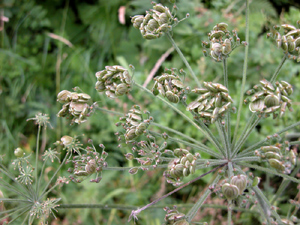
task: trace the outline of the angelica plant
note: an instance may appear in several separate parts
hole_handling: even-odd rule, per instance
[[[116,137],[119,142],[118,148],[131,149],[123,156],[134,166],[126,167],[111,167],[106,161],[108,154],[104,151],[105,147],[100,144],[101,152],[90,142],[91,146],[85,148],[78,141],[77,137],[63,136],[58,143],[64,146],[67,151],[63,163],[72,164],[68,171],[72,175],[68,178],[76,183],[84,182],[91,176],[96,176],[90,182],[99,183],[107,170],[126,170],[133,175],[141,171],[163,168],[165,172],[161,174],[170,185],[174,186],[174,190],[144,206],[124,207],[123,210],[132,210],[128,220],[138,223],[141,212],[153,206],[158,202],[209,174],[215,174],[209,185],[185,214],[177,207],[165,207],[166,214],[164,224],[202,224],[196,218],[197,212],[203,208],[208,197],[222,198],[226,201],[227,224],[233,224],[236,211],[243,209],[248,213],[256,214],[261,224],[294,224],[300,222],[297,216],[299,201],[290,199],[290,211],[286,216],[276,209],[276,202],[291,181],[300,184],[296,175],[299,170],[296,152],[293,147],[299,141],[291,141],[285,134],[300,125],[300,121],[296,122],[292,121],[284,129],[276,130],[271,134],[253,142],[248,138],[261,121],[272,116],[275,122],[293,111],[293,85],[278,78],[286,60],[290,58],[299,61],[300,35],[299,21],[296,26],[285,24],[275,27],[267,37],[275,39],[277,46],[283,50],[283,58],[275,71],[260,81],[250,90],[246,90],[249,47],[249,0],[245,0],[246,17],[245,40],[241,40],[236,30],[229,24],[221,22],[212,27],[207,40],[202,40],[203,51],[204,55],[211,58],[216,64],[221,63],[223,67],[223,82],[206,81],[202,83],[173,39],[172,32],[181,21],[176,16],[176,6],[173,0],[173,9],[153,2],[153,7],[143,15],[136,15],[131,18],[132,25],[139,30],[143,38],[150,40],[166,37],[171,43],[186,67],[187,71],[181,68],[166,68],[162,74],[155,77],[151,90],[134,81],[134,66],[110,65],[95,73],[96,80],[95,89],[99,94],[103,93],[112,100],[129,94],[131,90],[137,88],[157,99],[179,115],[175,120],[185,120],[207,139],[208,145],[179,131],[155,122],[155,117],[147,110],[138,105],[133,105],[126,114],[98,106],[102,103],[93,102],[90,96],[76,87],[73,92],[63,89],[57,96],[57,101],[63,104],[57,116],[69,118],[72,125],[86,122],[89,116],[100,116],[96,111],[118,116]],[[98,208],[103,209],[112,208],[119,209],[120,206],[87,203],[78,205],[63,203],[58,204],[59,198],[50,203],[42,200],[52,188],[48,190],[49,183],[40,194],[30,197],[30,201],[24,200],[24,213],[29,212],[30,223],[35,218],[41,217],[43,211],[48,216],[54,209],[65,208]],[[242,82],[239,90],[230,89],[228,82],[228,57],[233,57],[232,51],[244,51]],[[27,163],[27,158],[17,148],[15,156],[20,157],[14,163],[21,166],[19,178],[13,180],[26,189],[24,198],[32,195],[31,183],[38,180],[38,174],[34,180],[32,166]],[[272,199],[268,199],[263,190],[263,180],[256,174],[267,174],[282,177],[282,182]],[[252,113],[241,126],[241,112],[246,107]],[[57,159],[57,152],[49,149],[44,156],[48,159]],[[189,86],[185,80],[188,75],[195,81]],[[40,185],[38,181],[33,193],[39,193]],[[233,98],[235,92],[240,93],[239,99]],[[202,169],[209,168],[208,172],[202,173]],[[10,176],[4,168],[0,171]],[[47,210],[42,207],[50,205]],[[160,128],[160,132],[152,128]]]

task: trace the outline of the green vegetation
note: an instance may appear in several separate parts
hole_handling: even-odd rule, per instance
[[[4,0],[0,5],[0,97],[1,103],[0,130],[0,223],[7,221],[13,224],[51,222],[59,224],[125,224],[130,217],[128,224],[225,224],[251,224],[255,223],[278,224],[299,224],[299,164],[297,152],[299,141],[299,108],[300,90],[298,55],[300,43],[299,32],[299,9],[283,1],[216,0],[212,1],[176,1],[176,8],[170,1],[164,0],[153,6],[150,0],[70,1]]]

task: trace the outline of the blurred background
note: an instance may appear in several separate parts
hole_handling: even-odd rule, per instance
[[[166,37],[150,41],[143,39],[138,30],[131,25],[131,16],[143,14],[152,7],[150,0],[27,0],[1,0],[0,8],[0,154],[5,156],[4,160],[8,165],[13,157],[13,150],[20,145],[28,154],[35,149],[37,127],[33,123],[25,121],[39,112],[49,114],[52,127],[41,139],[42,152],[63,135],[84,135],[82,142],[92,139],[95,145],[103,143],[109,155],[108,160],[109,166],[128,166],[124,156],[130,149],[120,149],[115,135],[118,118],[98,111],[84,124],[70,126],[67,120],[55,117],[62,105],[56,101],[56,94],[62,90],[70,90],[78,86],[102,107],[124,113],[133,105],[137,104],[151,112],[156,122],[180,131],[197,139],[204,139],[193,127],[188,126],[171,110],[148,94],[134,88],[131,93],[116,100],[109,99],[95,90],[96,72],[104,69],[106,65],[121,65],[127,68],[130,63],[135,67],[134,81],[151,89],[154,82],[146,80],[157,62],[156,75],[160,75],[164,68],[186,68]],[[203,56],[201,42],[207,40],[207,35],[216,23],[225,22],[229,24],[228,30],[237,30],[240,38],[244,41],[245,15],[245,0],[179,0],[176,4],[178,8],[177,17],[182,20],[188,12],[191,16],[173,29],[173,37],[186,57],[201,82],[206,81],[222,82],[223,65]],[[83,203],[122,204],[137,206],[145,205],[155,198],[173,189],[162,177],[163,170],[140,172],[133,176],[125,172],[105,171],[101,182],[96,184],[86,181],[80,184],[68,184],[52,194],[62,198],[61,203]],[[263,78],[270,78],[283,57],[282,51],[276,48],[274,41],[266,39],[266,33],[276,24],[288,23],[295,25],[299,17],[300,2],[296,1],[262,0],[253,0],[250,5],[250,45],[247,88],[251,87]],[[87,209],[60,209],[57,215],[58,219],[51,221],[51,224],[125,224],[131,211]],[[288,60],[278,77],[292,83],[295,89],[294,100],[294,113],[289,113],[281,120],[267,119],[261,122],[249,139],[254,141],[273,132],[268,124],[271,122],[279,127],[289,124],[293,121],[299,121],[299,73],[300,67],[295,61]],[[239,46],[228,58],[229,84],[232,96],[237,102],[241,83],[244,48]],[[195,202],[213,175],[208,175],[203,179],[162,201],[160,206]],[[226,211],[221,209],[206,209],[197,214],[198,221],[213,221],[209,224],[224,224],[222,215],[226,215]],[[140,214],[141,218],[137,224],[160,224],[165,214],[162,209],[152,209]],[[236,224],[253,224],[254,216],[250,214],[245,218],[237,215]],[[280,178],[265,178],[271,196]],[[280,206],[284,214],[288,207],[286,203],[289,196],[285,196]],[[224,200],[212,198],[207,203],[222,205]],[[195,85],[187,72],[186,81],[193,89]],[[244,109],[242,120],[249,116],[248,108]],[[49,165],[47,172],[52,173],[56,165]],[[172,7],[168,0],[156,1]],[[170,147],[183,147],[173,143]],[[67,176],[66,167],[61,174]],[[288,193],[293,196],[297,193]]]

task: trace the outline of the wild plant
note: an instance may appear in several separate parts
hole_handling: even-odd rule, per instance
[[[134,88],[138,88],[157,99],[177,113],[176,120],[184,120],[202,134],[207,143],[203,142],[169,127],[158,124],[150,112],[138,105],[134,105],[124,114],[99,106],[100,102],[93,102],[90,96],[77,87],[72,91],[64,90],[57,94],[57,101],[63,104],[57,116],[68,118],[71,124],[82,124],[97,111],[119,116],[119,120],[116,124],[120,131],[116,133],[120,148],[132,149],[124,155],[134,166],[127,168],[110,167],[106,161],[107,156],[104,145],[100,145],[101,154],[90,139],[90,146],[83,148],[77,137],[64,136],[56,144],[66,150],[63,161],[47,185],[42,188],[40,181],[44,166],[39,170],[29,163],[29,156],[23,155],[22,150],[17,149],[15,154],[18,158],[13,162],[20,174],[16,179],[1,163],[1,172],[10,178],[16,185],[11,184],[2,178],[1,187],[11,190],[14,194],[12,198],[1,198],[2,202],[12,204],[14,208],[1,212],[2,218],[8,218],[14,214],[25,215],[23,223],[28,220],[30,225],[35,218],[41,218],[45,223],[48,216],[60,208],[75,208],[71,204],[58,206],[60,199],[45,199],[48,193],[60,183],[71,181],[79,183],[92,176],[91,182],[99,183],[106,170],[126,170],[133,175],[141,171],[164,168],[163,178],[177,188],[144,206],[132,210],[128,220],[139,224],[139,214],[172,194],[209,174],[214,174],[209,186],[203,191],[201,196],[186,213],[181,212],[178,207],[165,207],[166,214],[164,224],[206,224],[211,221],[198,221],[194,219],[198,211],[203,208],[207,199],[212,196],[226,200],[227,224],[233,224],[236,211],[256,214],[261,224],[292,224],[300,222],[297,216],[299,202],[296,197],[290,200],[288,214],[282,216],[276,205],[278,200],[291,181],[300,184],[300,180],[295,177],[299,170],[295,145],[300,141],[293,141],[286,133],[296,128],[300,122],[289,121],[291,124],[280,130],[276,130],[275,123],[273,133],[253,143],[249,142],[249,137],[261,121],[268,118],[271,126],[272,121],[280,121],[289,111],[293,111],[291,98],[293,94],[293,86],[286,81],[277,79],[284,63],[289,59],[300,61],[300,21],[295,26],[287,24],[275,26],[267,36],[272,39],[283,52],[283,57],[275,72],[260,81],[250,89],[246,91],[249,47],[249,0],[246,0],[246,15],[245,40],[240,39],[236,30],[230,31],[230,25],[223,22],[216,24],[208,34],[208,40],[203,40],[203,53],[217,63],[223,63],[223,84],[210,81],[201,82],[193,70],[172,37],[172,31],[182,21],[177,18],[175,0],[169,0],[173,5],[172,9],[153,2],[153,7],[143,15],[137,15],[131,18],[134,27],[138,29],[143,37],[148,40],[167,37],[184,63],[188,72],[180,68],[166,68],[162,74],[155,77],[151,91],[134,81],[134,66],[107,66],[96,74],[95,88],[99,93],[104,92],[107,97],[113,99],[126,95]],[[245,49],[242,79],[238,100],[230,96],[236,91],[229,88],[228,79],[227,61],[233,51],[237,51]],[[283,178],[281,183],[273,197],[269,200],[263,190],[263,174],[268,174]],[[65,163],[73,165],[67,171],[71,173],[69,179],[59,178],[54,186],[49,185]],[[47,160],[59,159],[57,149],[48,149],[43,156],[45,165]],[[250,112],[244,126],[241,126],[242,107],[248,107]],[[46,125],[45,117],[40,114],[35,119],[39,126],[38,140],[42,125]],[[191,87],[187,85],[186,77],[190,75],[194,82]],[[108,205],[94,204],[93,207],[106,209]],[[38,165],[39,147],[37,140],[36,165]],[[10,224],[20,216],[14,216]],[[161,132],[155,131],[154,127],[160,128]],[[202,170],[208,168],[208,172],[202,173]],[[187,177],[197,177],[189,181]],[[85,207],[91,207],[90,203]]]

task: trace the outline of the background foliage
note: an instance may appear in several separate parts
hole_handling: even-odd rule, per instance
[[[150,0],[118,0],[102,1],[90,0],[86,1],[78,0],[67,1],[53,0],[4,0],[0,5],[0,14],[10,20],[1,23],[0,62],[0,131],[0,153],[5,155],[8,164],[13,156],[13,149],[20,146],[29,153],[35,148],[36,126],[26,122],[27,118],[33,117],[38,112],[49,114],[54,129],[48,131],[48,135],[43,137],[42,151],[57,140],[63,135],[85,134],[83,140],[93,139],[95,145],[104,143],[109,154],[108,164],[126,166],[128,162],[122,157],[129,149],[119,149],[114,133],[117,131],[114,125],[118,118],[98,112],[89,119],[86,124],[70,126],[63,120],[55,116],[61,106],[55,102],[57,93],[61,90],[69,90],[78,85],[95,100],[99,100],[99,105],[125,113],[135,103],[150,111],[155,121],[178,130],[196,139],[202,140],[202,136],[193,127],[187,126],[177,116],[158,101],[136,89],[127,97],[122,97],[120,101],[109,101],[94,90],[95,72],[103,69],[105,65],[119,64],[126,67],[130,64],[135,65],[135,79],[137,83],[143,84],[157,61],[167,50],[171,51],[155,74],[158,75],[166,68],[185,68],[178,55],[170,49],[171,45],[166,38],[146,42],[130,22],[130,16],[142,14],[151,7]],[[222,74],[222,66],[203,56],[201,41],[207,40],[207,34],[215,23],[224,22],[229,23],[229,29],[236,29],[244,41],[244,0],[222,0],[206,1],[194,0],[186,1],[180,0],[177,5],[179,18],[185,17],[186,13],[190,13],[190,18],[179,24],[173,32],[173,37],[187,58],[200,81],[209,80],[218,82]],[[66,185],[55,193],[65,203],[106,203],[113,204],[142,205],[173,188],[162,179],[162,171],[150,171],[131,176],[125,172],[105,171],[103,180],[98,184],[83,183]],[[299,18],[299,5],[296,1],[254,0],[250,6],[250,51],[248,69],[248,88],[262,78],[269,78],[281,60],[282,54],[270,40],[266,40],[266,33],[274,24],[287,23],[294,24]],[[66,210],[60,209],[58,214],[59,220],[53,224],[122,224],[128,219],[128,211],[83,209]],[[278,126],[282,126],[289,120],[299,121],[299,91],[300,87],[299,76],[299,65],[292,61],[288,61],[281,72],[280,76],[294,85],[295,93],[295,113],[285,116],[283,120],[276,121]],[[161,204],[189,203],[194,201],[196,196],[200,196],[202,190],[212,177],[207,175],[203,180],[197,182],[165,200]],[[230,77],[229,85],[232,90],[241,85],[243,48],[232,53],[228,61]],[[164,211],[152,209],[142,214],[141,225],[145,220],[149,224],[160,224],[164,215]],[[251,135],[253,142],[259,135],[266,136],[271,132],[267,119],[260,123],[256,132]],[[198,218],[221,224],[222,218],[217,218],[214,213],[199,212]],[[268,183],[271,196],[273,190],[272,186],[276,185],[276,178],[264,177]],[[125,24],[120,23],[119,16],[121,6],[125,7]],[[253,224],[249,214],[249,218],[236,218],[240,224]],[[212,200],[208,203],[222,204],[221,200]],[[239,93],[232,93],[233,99],[238,99]],[[242,115],[245,119],[249,113],[246,109]],[[162,0],[161,3],[168,4],[168,0]],[[68,175],[65,169],[61,175]],[[48,170],[50,174],[53,169],[49,166]],[[289,196],[282,196],[284,201]],[[196,84],[190,83],[192,89]],[[187,76],[186,83],[191,80]],[[153,84],[149,82],[148,89]]]

